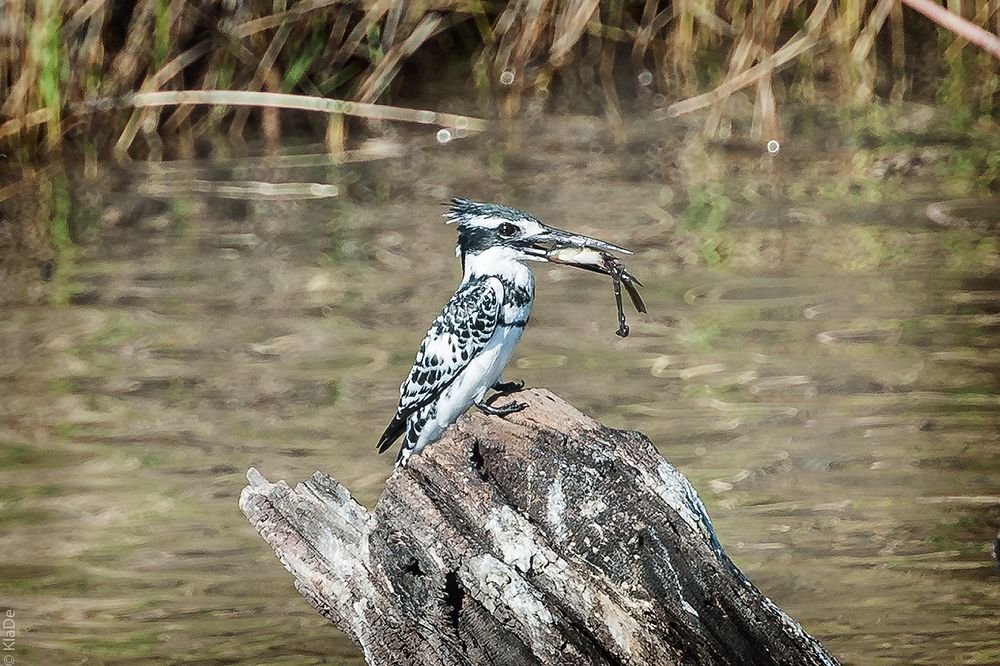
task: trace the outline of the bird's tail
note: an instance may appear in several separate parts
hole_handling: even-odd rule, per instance
[[[379,454],[383,453],[390,448],[395,441],[402,435],[406,427],[407,416],[397,412],[381,436],[377,444],[377,449]]]

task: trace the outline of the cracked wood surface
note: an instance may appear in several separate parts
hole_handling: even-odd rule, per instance
[[[657,664],[837,664],[834,658],[748,581],[723,552],[703,506],[689,482],[640,433],[604,428],[549,392],[531,388],[517,394],[529,409],[502,419],[470,412],[405,468],[393,472],[373,512],[363,508],[340,483],[320,472],[293,490],[284,482],[270,483],[251,467],[240,507],[294,577],[297,590],[360,646],[369,664]]]

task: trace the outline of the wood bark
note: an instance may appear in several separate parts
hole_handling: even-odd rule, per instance
[[[824,648],[750,583],[722,550],[704,507],[690,483],[639,433],[605,428],[546,390],[531,389],[516,394],[529,408],[504,419],[470,412],[405,468],[395,470],[372,512],[359,505],[339,482],[320,472],[293,490],[283,482],[271,483],[250,468],[240,507],[294,577],[297,589],[323,614],[360,646],[369,664],[573,664],[837,664]]]

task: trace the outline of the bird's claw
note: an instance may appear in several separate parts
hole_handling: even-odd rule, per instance
[[[476,403],[476,407],[485,413],[491,415],[503,417],[526,409],[528,405],[524,403],[514,402],[497,408],[485,403]]]
[[[501,382],[499,381],[491,387],[493,390],[505,395],[517,392],[523,389],[525,385],[523,381]]]
[[[499,415],[503,416],[519,412],[527,408],[529,406],[525,403],[513,402],[509,404],[502,407],[498,408],[502,413]]]

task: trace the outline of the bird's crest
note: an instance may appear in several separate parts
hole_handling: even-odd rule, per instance
[[[449,206],[449,210],[443,214],[443,216],[447,224],[461,223],[462,221],[478,214],[482,205],[466,199],[457,197],[453,197],[449,202],[442,205]]]
[[[463,198],[455,197],[445,204],[450,209],[442,215],[447,224],[456,224],[462,225],[477,217],[486,218],[496,218],[514,221],[529,219],[536,220],[532,215],[518,209],[498,204],[476,202]]]

